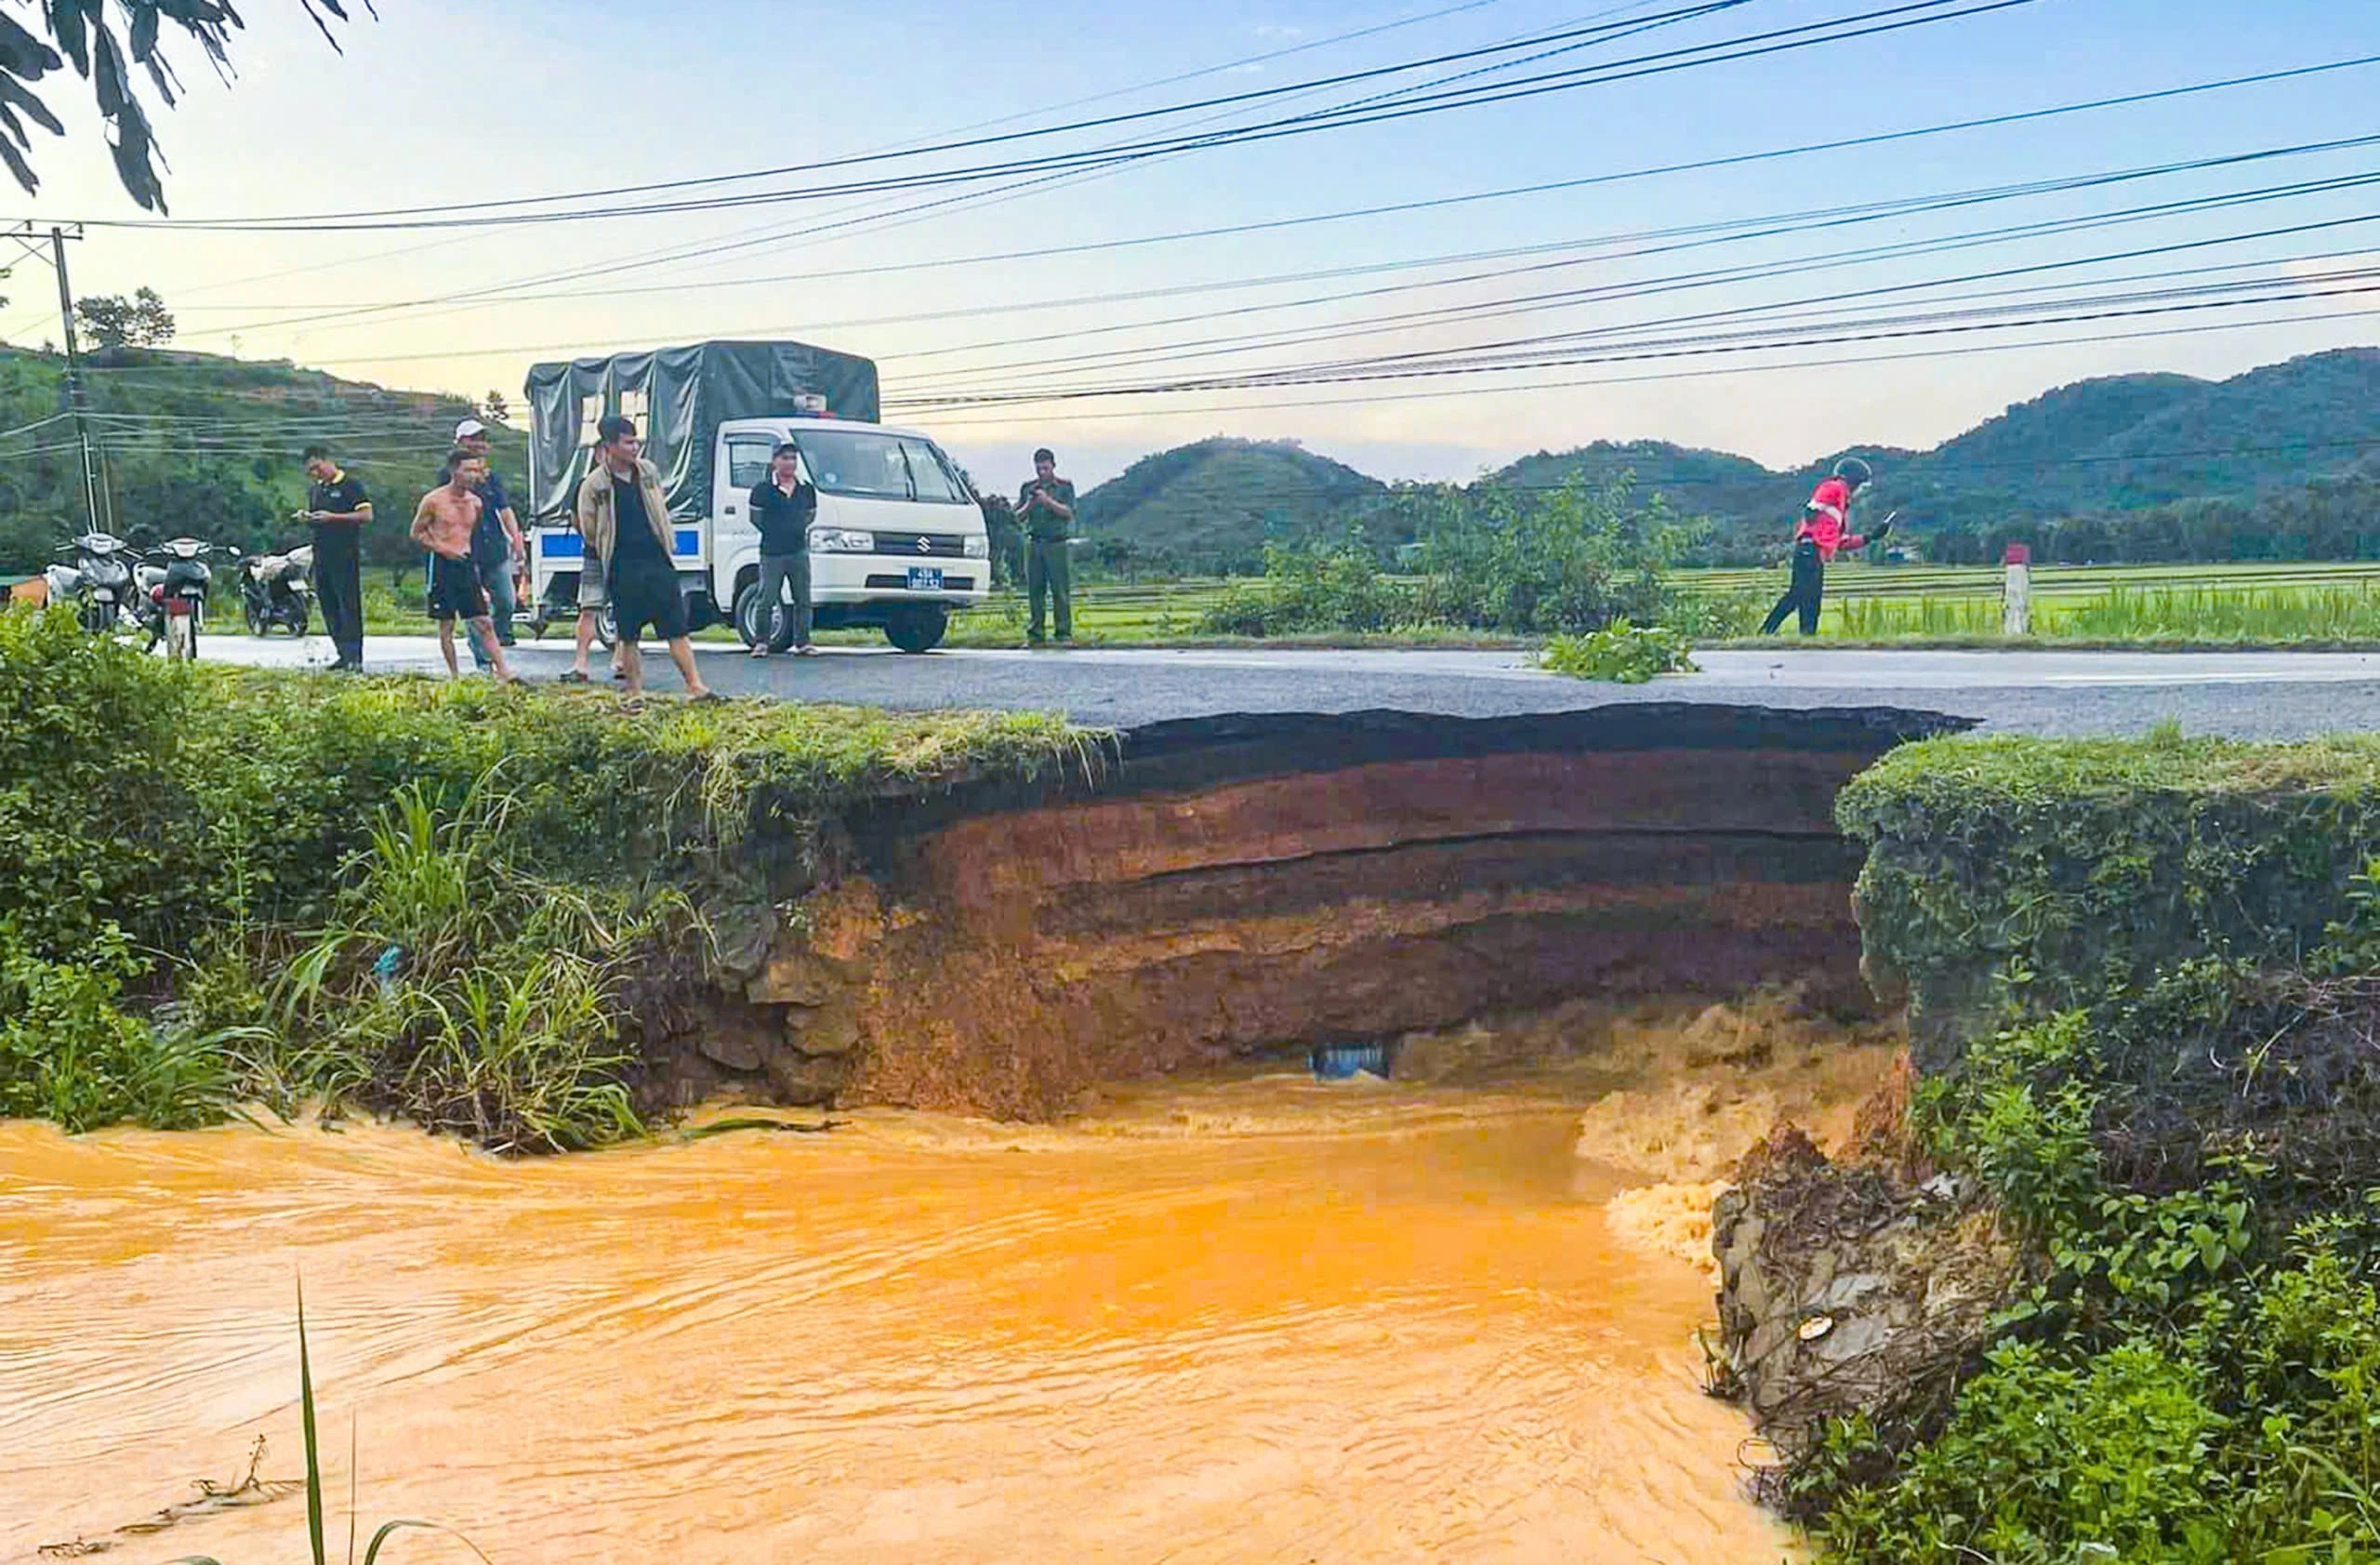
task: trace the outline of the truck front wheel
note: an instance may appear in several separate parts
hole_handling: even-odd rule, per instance
[[[942,605],[932,603],[901,603],[889,608],[884,628],[888,641],[903,653],[917,654],[930,651],[943,641],[947,628],[947,613]]]

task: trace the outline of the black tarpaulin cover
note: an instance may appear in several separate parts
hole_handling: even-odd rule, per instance
[[[803,395],[822,396],[828,415],[843,421],[875,422],[880,418],[877,370],[873,361],[799,343],[718,341],[536,366],[524,386],[532,417],[530,514],[540,521],[556,521],[571,512],[576,486],[590,464],[596,423],[607,414],[624,412],[635,419],[662,480],[673,517],[688,519],[707,513],[712,498],[713,432],[722,420],[792,416]]]

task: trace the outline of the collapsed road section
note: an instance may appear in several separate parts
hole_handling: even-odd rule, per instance
[[[1798,982],[1816,999],[1855,1009],[1867,1003],[1850,895],[1860,856],[1834,827],[1833,798],[1848,779],[1898,742],[1962,728],[1961,720],[1897,710],[1790,711],[1681,703],[1476,721],[1397,713],[1204,718],[1133,730],[1077,776],[879,803],[850,818],[813,887],[735,939],[742,1004],[647,1056],[667,1096],[684,1103],[724,1089],[798,1102],[876,1102],[1028,1119],[1056,1114],[1088,1086],[1318,1042],[1380,1039],[1579,998],[1739,995],[1763,983]]]

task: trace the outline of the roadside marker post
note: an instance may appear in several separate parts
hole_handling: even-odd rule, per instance
[[[2003,634],[2012,637],[2030,636],[2030,547],[2020,543],[2010,543],[2005,550],[2005,577],[2003,599]]]

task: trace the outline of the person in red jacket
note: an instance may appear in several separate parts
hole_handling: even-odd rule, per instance
[[[1847,457],[1837,463],[1831,477],[1821,482],[1808,501],[1796,534],[1792,554],[1791,586],[1769,615],[1761,634],[1774,635],[1789,614],[1798,612],[1801,635],[1809,636],[1817,632],[1823,595],[1825,565],[1842,550],[1858,550],[1890,535],[1889,520],[1870,537],[1848,532],[1848,514],[1853,501],[1871,480],[1872,472],[1866,461]]]

